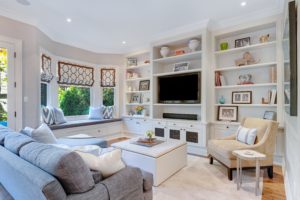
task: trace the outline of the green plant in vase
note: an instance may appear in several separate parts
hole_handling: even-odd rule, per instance
[[[138,106],[135,108],[137,115],[142,115],[142,113],[144,109],[144,107],[142,106]]]
[[[147,132],[146,130],[146,134],[147,138],[149,141],[150,143],[154,138],[153,139],[154,135],[154,132],[152,130],[148,130]]]

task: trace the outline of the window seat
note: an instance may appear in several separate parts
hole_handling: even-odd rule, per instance
[[[115,118],[113,119],[92,120],[84,119],[86,120],[80,120],[68,121],[67,123],[56,125],[51,125],[50,128],[52,130],[56,130],[70,128],[85,126],[100,124],[102,124],[121,121],[123,120],[120,118]]]

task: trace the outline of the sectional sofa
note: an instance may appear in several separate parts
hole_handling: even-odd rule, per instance
[[[77,153],[51,145],[39,143],[27,136],[4,127],[0,125],[0,198],[20,200],[109,200],[152,200],[152,190],[153,180],[152,175],[137,168],[128,166],[115,174],[105,179],[102,176],[100,172],[91,171]]]

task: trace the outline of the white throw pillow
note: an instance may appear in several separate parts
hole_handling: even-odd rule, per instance
[[[125,168],[125,164],[123,162],[121,158],[121,150],[117,149],[115,150],[110,152],[102,155],[98,157],[94,155],[89,153],[85,153],[78,151],[76,151],[81,157],[91,170],[100,171],[104,178],[108,177],[116,173],[122,169]]]
[[[237,129],[236,140],[249,145],[254,145],[256,138],[257,133],[257,129],[251,129],[243,127],[244,126],[239,126],[238,131]]]
[[[89,110],[89,119],[94,119],[98,120],[103,119],[102,108],[100,107],[90,107]]]
[[[53,144],[57,143],[57,140],[50,128],[45,124],[43,122],[38,128],[33,131],[32,132],[31,137],[35,140],[39,142],[49,144]]]
[[[54,106],[53,110],[54,108],[55,120],[55,124],[62,124],[67,122],[67,121],[62,110],[59,108],[55,108]]]

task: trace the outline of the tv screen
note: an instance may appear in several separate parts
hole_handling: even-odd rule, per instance
[[[189,74],[178,75],[159,77],[158,81],[159,93],[158,95],[160,104],[161,103],[200,103],[200,88],[201,73],[193,73]]]

